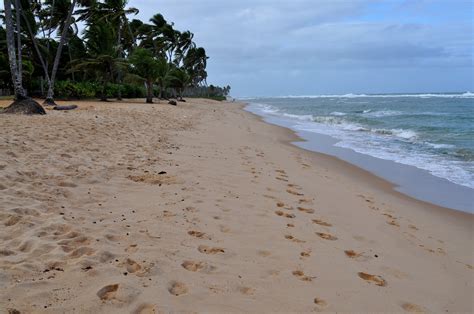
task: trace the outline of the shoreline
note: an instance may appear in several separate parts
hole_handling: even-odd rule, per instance
[[[249,103],[241,103],[241,110],[260,122],[275,127],[283,129],[287,133],[287,139],[280,141],[291,147],[299,149],[307,153],[315,159],[317,163],[322,161],[330,167],[341,169],[351,177],[351,179],[356,180],[362,176],[362,184],[366,185],[371,189],[377,190],[381,192],[391,194],[395,197],[402,198],[421,205],[429,210],[444,212],[462,217],[470,218],[474,217],[474,213],[443,206],[411,196],[403,192],[397,190],[397,185],[382,177],[374,173],[348,161],[339,158],[330,154],[327,154],[306,148],[302,145],[297,145],[309,141],[298,135],[298,132],[288,127],[265,121],[265,117],[252,112],[246,109]]]
[[[331,136],[314,132],[302,131],[298,131],[291,128],[290,124],[294,122],[281,117],[275,117],[256,112],[255,108],[251,108],[252,103],[245,103],[243,110],[259,117],[263,122],[285,128],[294,133],[297,138],[292,144],[302,149],[312,152],[332,157],[361,169],[386,182],[390,185],[392,190],[410,198],[436,206],[456,211],[474,214],[474,200],[468,197],[474,190],[468,187],[457,184],[443,178],[438,177],[430,173],[426,170],[387,159],[383,159],[366,154],[357,152],[351,149],[342,147],[338,147],[334,145],[340,140]],[[432,194],[433,189],[443,191],[443,194]],[[450,199],[445,199],[447,195]]]
[[[473,215],[440,207],[413,199],[393,190],[389,183],[362,169],[333,157],[305,150],[292,144],[299,137],[291,130],[264,122],[260,117],[243,110],[244,104],[195,99],[189,99],[175,107],[160,102],[150,105],[137,100],[103,103],[92,101],[75,102],[80,108],[69,112],[49,111],[45,117],[0,116],[0,197],[5,200],[0,206],[0,311],[14,309],[21,312],[122,313],[185,312],[241,312],[380,311],[472,312],[473,262],[471,250]]]

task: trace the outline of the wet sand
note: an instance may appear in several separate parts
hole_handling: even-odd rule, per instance
[[[77,102],[79,110],[64,112],[49,111],[45,117],[0,116],[0,312],[17,310],[26,313],[90,312],[94,313],[219,312],[400,311],[473,312],[473,215],[447,209],[412,199],[394,191],[391,185],[363,170],[332,157],[303,150],[289,144],[298,138],[289,130],[264,123],[235,103],[221,103],[205,100],[189,100],[176,107],[158,103],[149,105],[134,100],[117,103]]]

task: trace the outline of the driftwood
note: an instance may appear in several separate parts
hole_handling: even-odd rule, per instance
[[[72,110],[77,108],[79,106],[75,105],[65,105],[63,106],[57,105],[52,108],[55,110],[63,110],[61,111],[68,110]]]
[[[171,100],[167,103],[174,106],[177,106],[177,102],[175,100]]]
[[[10,106],[6,107],[3,111],[0,111],[1,113],[12,114],[24,114],[29,115],[38,114],[42,115],[46,114],[46,113],[44,109],[39,103],[34,100],[30,98],[26,98],[26,99],[17,100],[13,102]]]

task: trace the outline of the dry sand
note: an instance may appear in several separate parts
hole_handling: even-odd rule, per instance
[[[473,216],[417,201],[392,191],[390,184],[335,158],[304,151],[287,143],[296,137],[288,130],[263,123],[256,117],[242,110],[240,104],[193,100],[175,107],[163,104],[78,102],[80,109],[68,112],[49,111],[47,116],[35,117],[0,115],[0,313],[105,313],[214,312],[276,312],[344,311],[473,312]]]

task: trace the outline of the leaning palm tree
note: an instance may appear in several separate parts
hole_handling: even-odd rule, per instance
[[[183,93],[184,91],[191,81],[189,76],[184,69],[179,68],[175,68],[171,71],[170,75],[171,77],[170,82],[170,86],[176,90],[178,100],[183,101]]]
[[[139,10],[135,8],[126,8],[128,0],[105,0],[104,3],[98,3],[98,12],[100,15],[99,21],[104,20],[112,24],[115,30],[116,34],[116,47],[119,58],[124,58],[124,48],[123,41],[125,37],[123,35],[125,29],[130,35],[132,31],[129,23],[127,15],[133,14],[135,15],[139,13]],[[117,79],[118,83],[122,83],[123,74],[120,68],[117,73]],[[118,100],[121,100],[121,89],[119,88]],[[133,41],[133,36],[129,36],[128,39]]]
[[[2,111],[2,113],[13,113],[36,114],[44,114],[46,113],[42,107],[35,101],[28,97],[22,83],[22,68],[17,66],[21,60],[21,43],[20,39],[15,46],[14,27],[12,13],[12,5],[11,0],[4,0],[5,21],[6,29],[6,41],[11,75],[15,94],[15,101],[9,106]],[[16,20],[16,27],[17,31],[21,31],[21,22],[18,17]],[[21,10],[21,9],[17,1],[15,8],[17,11],[17,18]],[[15,50],[16,46],[19,52],[17,60],[17,54]]]
[[[179,38],[178,38],[176,50],[175,57],[174,61],[177,66],[181,66],[182,63],[186,54],[190,49],[195,48],[195,44],[193,41],[194,34],[190,31],[186,31],[184,32],[179,33]]]
[[[163,99],[165,90],[168,86],[172,78],[171,73],[171,67],[167,60],[163,57],[160,57],[157,61],[158,76],[156,80],[156,82],[160,88],[159,99]]]
[[[69,29],[72,22],[72,16],[77,0],[72,0],[66,17],[62,25],[61,34],[58,47],[56,53],[48,84],[48,90],[45,102],[45,104],[50,105],[55,105],[54,98],[54,86],[58,68],[61,55],[64,44],[65,45]]]
[[[60,60],[63,47],[64,47],[68,40],[69,29],[73,21],[73,14],[77,0],[49,0],[45,2],[48,6],[47,9],[41,9],[41,5],[30,3],[28,10],[22,10],[21,15],[25,24],[26,24],[29,36],[44,72],[44,76],[48,86],[48,91],[44,105],[56,105],[54,98],[54,87]],[[50,50],[50,37],[53,32],[59,33],[60,37],[51,72],[49,72],[48,60],[44,55],[49,56]],[[42,29],[43,34],[48,33],[47,38],[46,52],[43,53],[36,37],[38,26],[36,23],[35,15],[39,17],[39,24]]]
[[[26,92],[22,85],[22,78],[21,67],[18,66],[18,62],[22,60],[20,56],[17,60],[16,46],[15,41],[13,20],[12,13],[12,5],[11,0],[4,0],[4,4],[6,33],[7,46],[10,69],[11,74],[15,93],[15,98],[18,100],[27,99]],[[19,20],[17,20],[17,32],[19,27]],[[19,49],[19,50],[21,54],[21,49]]]
[[[136,48],[130,59],[132,69],[132,73],[133,77],[145,83],[147,91],[146,103],[153,103],[153,88],[155,81],[157,81],[160,76],[160,66],[159,62],[155,59],[150,51],[146,49],[142,48]]]

